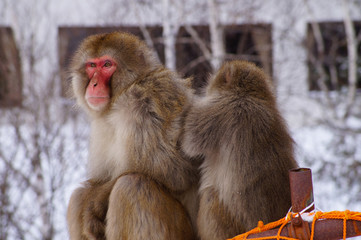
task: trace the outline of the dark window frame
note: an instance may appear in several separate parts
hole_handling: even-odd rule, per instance
[[[348,63],[347,56],[348,58],[346,36],[344,24],[342,21],[323,21],[325,22],[307,23],[307,29],[306,46],[307,50],[308,82],[308,87],[309,91],[321,91],[324,84],[328,91],[339,91],[348,86]],[[313,29],[312,24],[317,24],[321,32],[323,47],[324,45],[323,51],[318,45]],[[361,41],[359,41],[357,49],[358,53],[358,71],[361,72]],[[356,32],[356,37],[361,34],[361,21],[354,21],[354,24]],[[359,72],[357,82],[357,88],[361,89],[361,75]],[[326,79],[323,81],[322,76],[324,75],[319,71],[324,71]]]
[[[15,39],[13,31],[10,27],[0,27],[0,87],[0,108],[16,107],[21,106],[23,98],[22,91],[23,85],[22,74],[21,61],[18,48]]]

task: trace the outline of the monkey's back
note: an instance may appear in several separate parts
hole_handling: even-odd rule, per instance
[[[187,117],[185,142],[184,146],[187,152],[193,154],[201,154],[206,157],[201,167],[202,174],[200,192],[214,193],[220,204],[229,215],[226,219],[232,229],[247,230],[257,226],[258,220],[269,222],[283,217],[291,205],[288,175],[288,170],[297,167],[293,154],[293,140],[289,134],[285,123],[276,106],[276,102],[264,79],[257,79],[264,75],[257,73],[253,74],[253,70],[260,71],[252,66],[245,73],[235,65],[231,72],[223,74],[222,70],[210,84],[217,84],[218,79],[222,84],[233,84],[229,86],[210,86],[204,97],[197,101]],[[225,76],[232,77],[231,81],[220,79]]]

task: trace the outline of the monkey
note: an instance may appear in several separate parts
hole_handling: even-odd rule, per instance
[[[288,170],[298,167],[294,157],[294,142],[288,131],[286,124],[279,111],[268,78],[262,70],[252,63],[238,60],[223,63],[219,70],[210,78],[201,95],[195,99],[185,119],[185,131],[182,143],[183,150],[190,156],[203,155],[204,160],[200,167],[199,207],[197,223],[199,236],[201,240],[227,239],[254,228],[259,220],[266,222],[273,221],[285,216],[291,204],[288,174]]]
[[[191,91],[183,79],[176,73],[164,67],[156,57],[153,51],[141,40],[135,36],[124,32],[114,32],[110,33],[94,35],[84,39],[72,58],[70,69],[71,87],[78,106],[86,112],[89,117],[91,128],[89,146],[88,173],[89,180],[73,192],[69,202],[67,217],[70,239],[194,239],[195,235],[192,222],[196,215],[197,204],[198,168],[182,151],[180,141],[183,132],[184,118],[190,106]]]

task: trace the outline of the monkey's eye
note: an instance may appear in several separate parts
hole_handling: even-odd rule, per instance
[[[87,64],[88,66],[89,67],[95,68],[96,66],[96,64],[92,62],[90,62]]]
[[[103,66],[106,67],[111,67],[112,65],[113,64],[109,61],[106,61]]]

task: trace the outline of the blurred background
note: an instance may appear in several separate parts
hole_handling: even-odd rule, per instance
[[[183,0],[61,0],[0,0],[0,239],[68,239],[65,217],[67,204],[71,193],[86,177],[86,170],[89,124],[86,117],[75,106],[74,100],[68,97],[68,81],[67,70],[71,56],[81,40],[91,34],[118,30],[130,32],[139,36],[155,49],[160,60],[168,67],[177,71],[183,76],[194,76],[196,80],[193,87],[198,90],[214,70],[225,60],[242,59],[251,61],[262,67],[272,79],[281,111],[286,120],[297,145],[296,157],[302,167],[312,168],[316,206],[325,211],[348,209],[361,212],[361,0]]]

